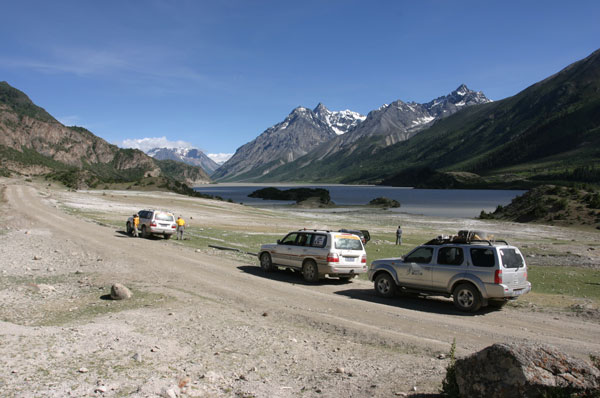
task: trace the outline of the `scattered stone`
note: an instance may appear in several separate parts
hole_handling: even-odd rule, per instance
[[[395,392],[394,394],[395,396],[406,397],[408,396],[408,394],[403,392]]]
[[[201,249],[196,249],[195,252],[197,253],[201,253],[202,252]]]
[[[56,288],[50,285],[44,284],[38,284],[33,286],[41,293],[45,293],[54,292],[56,291]]]
[[[339,373],[341,374],[345,373],[345,369],[342,367],[338,367],[337,369],[336,367],[335,373]]]
[[[439,359],[446,359],[446,355],[442,353],[443,354],[440,354],[436,357]]]
[[[43,258],[41,257],[36,255],[36,256],[33,257],[33,260],[37,260],[35,261],[40,260]]]
[[[180,390],[177,386],[174,386],[170,387],[166,387],[162,389],[161,393],[161,397],[168,398],[176,398],[179,396]]]
[[[137,352],[139,353],[135,353],[132,357],[133,360],[137,362],[141,362],[143,361],[141,353]]]
[[[30,231],[25,231],[25,235],[30,235]]]
[[[239,377],[240,380],[242,380],[246,381],[247,379],[245,375],[243,374],[242,373]]]
[[[81,373],[87,373],[90,371],[87,368],[83,367],[79,369],[78,372]]]
[[[583,393],[600,392],[600,371],[587,361],[570,357],[554,348],[540,345],[524,343],[509,343],[507,344],[495,344],[465,358],[457,359],[456,364],[456,379],[461,396],[466,398],[473,397],[503,398],[517,396],[555,396],[558,388],[570,393]]]
[[[267,312],[263,312],[262,315],[263,317],[267,317],[269,314]]]
[[[190,377],[186,377],[188,376],[181,378],[178,382],[178,387],[181,389],[185,388],[191,381]]]
[[[112,285],[110,295],[111,299],[116,300],[122,300],[129,299],[133,296],[131,292],[128,288],[123,285],[119,283],[116,283]]]
[[[107,391],[107,387],[103,385],[96,387],[94,390],[95,393],[105,393]]]
[[[52,267],[48,267],[47,270],[49,272],[55,272],[56,270],[56,269]]]
[[[152,347],[150,351],[152,352],[156,352],[160,350],[160,347],[156,346]]]

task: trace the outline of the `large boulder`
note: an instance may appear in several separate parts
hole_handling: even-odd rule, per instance
[[[132,295],[131,291],[125,286],[119,283],[112,284],[110,297],[114,300],[124,300],[129,299],[133,296]]]
[[[570,357],[550,347],[524,343],[512,343],[508,344],[495,344],[466,358],[458,359],[455,366],[456,378],[461,397],[485,397],[489,398],[538,397],[548,396],[558,390],[562,390],[566,392],[590,394],[595,393],[600,393],[600,370],[587,361]]]

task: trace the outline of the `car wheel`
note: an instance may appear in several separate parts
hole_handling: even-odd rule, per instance
[[[265,252],[260,255],[260,266],[262,270],[266,272],[270,272],[274,270],[271,257],[269,253]]]
[[[133,228],[132,228],[130,223],[128,222],[127,221],[126,228],[127,234],[131,236],[133,235]]]
[[[454,289],[453,295],[454,305],[460,310],[466,312],[474,312],[480,309],[481,305],[481,301],[479,293],[477,289],[471,284],[464,283],[458,286]]]
[[[141,231],[142,237],[147,238],[149,237],[146,226],[144,226],[146,225],[142,226],[142,230]]]
[[[319,279],[318,270],[317,266],[315,262],[311,260],[307,260],[303,265],[302,269],[302,273],[304,280],[308,282],[313,283],[317,282]]]
[[[379,296],[389,298],[394,296],[396,291],[396,286],[395,282],[391,276],[387,273],[380,273],[375,279],[374,283],[374,287],[376,291]]]

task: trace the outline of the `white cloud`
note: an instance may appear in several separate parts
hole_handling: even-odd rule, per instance
[[[161,137],[157,137],[137,139],[126,139],[120,142],[115,143],[120,147],[125,148],[130,148],[139,149],[146,152],[154,148],[196,148],[191,144],[184,141],[172,141],[168,140],[165,136]]]
[[[218,153],[214,154],[210,153],[206,155],[217,163],[222,164],[231,158],[234,155],[231,153]]]

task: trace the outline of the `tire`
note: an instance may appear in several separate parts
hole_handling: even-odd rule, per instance
[[[302,270],[302,274],[305,281],[311,283],[316,283],[319,279],[318,268],[316,264],[313,260],[307,260],[303,265]]]
[[[481,307],[481,300],[479,292],[473,285],[468,283],[458,285],[453,292],[453,298],[455,307],[461,311],[466,312],[474,312],[478,311]]]
[[[133,236],[133,229],[130,223],[128,221],[126,225],[126,230],[128,235]]]
[[[270,254],[266,252],[265,252],[260,255],[259,261],[260,259],[260,266],[262,270],[266,272],[270,272],[274,271],[274,268]]]
[[[386,273],[381,273],[375,278],[374,285],[375,290],[378,295],[382,297],[389,298],[393,297],[396,292],[396,285],[394,280],[390,274]]]
[[[141,234],[143,238],[148,238],[149,236],[149,235],[147,231],[147,229],[145,225],[143,225],[141,230]]]

